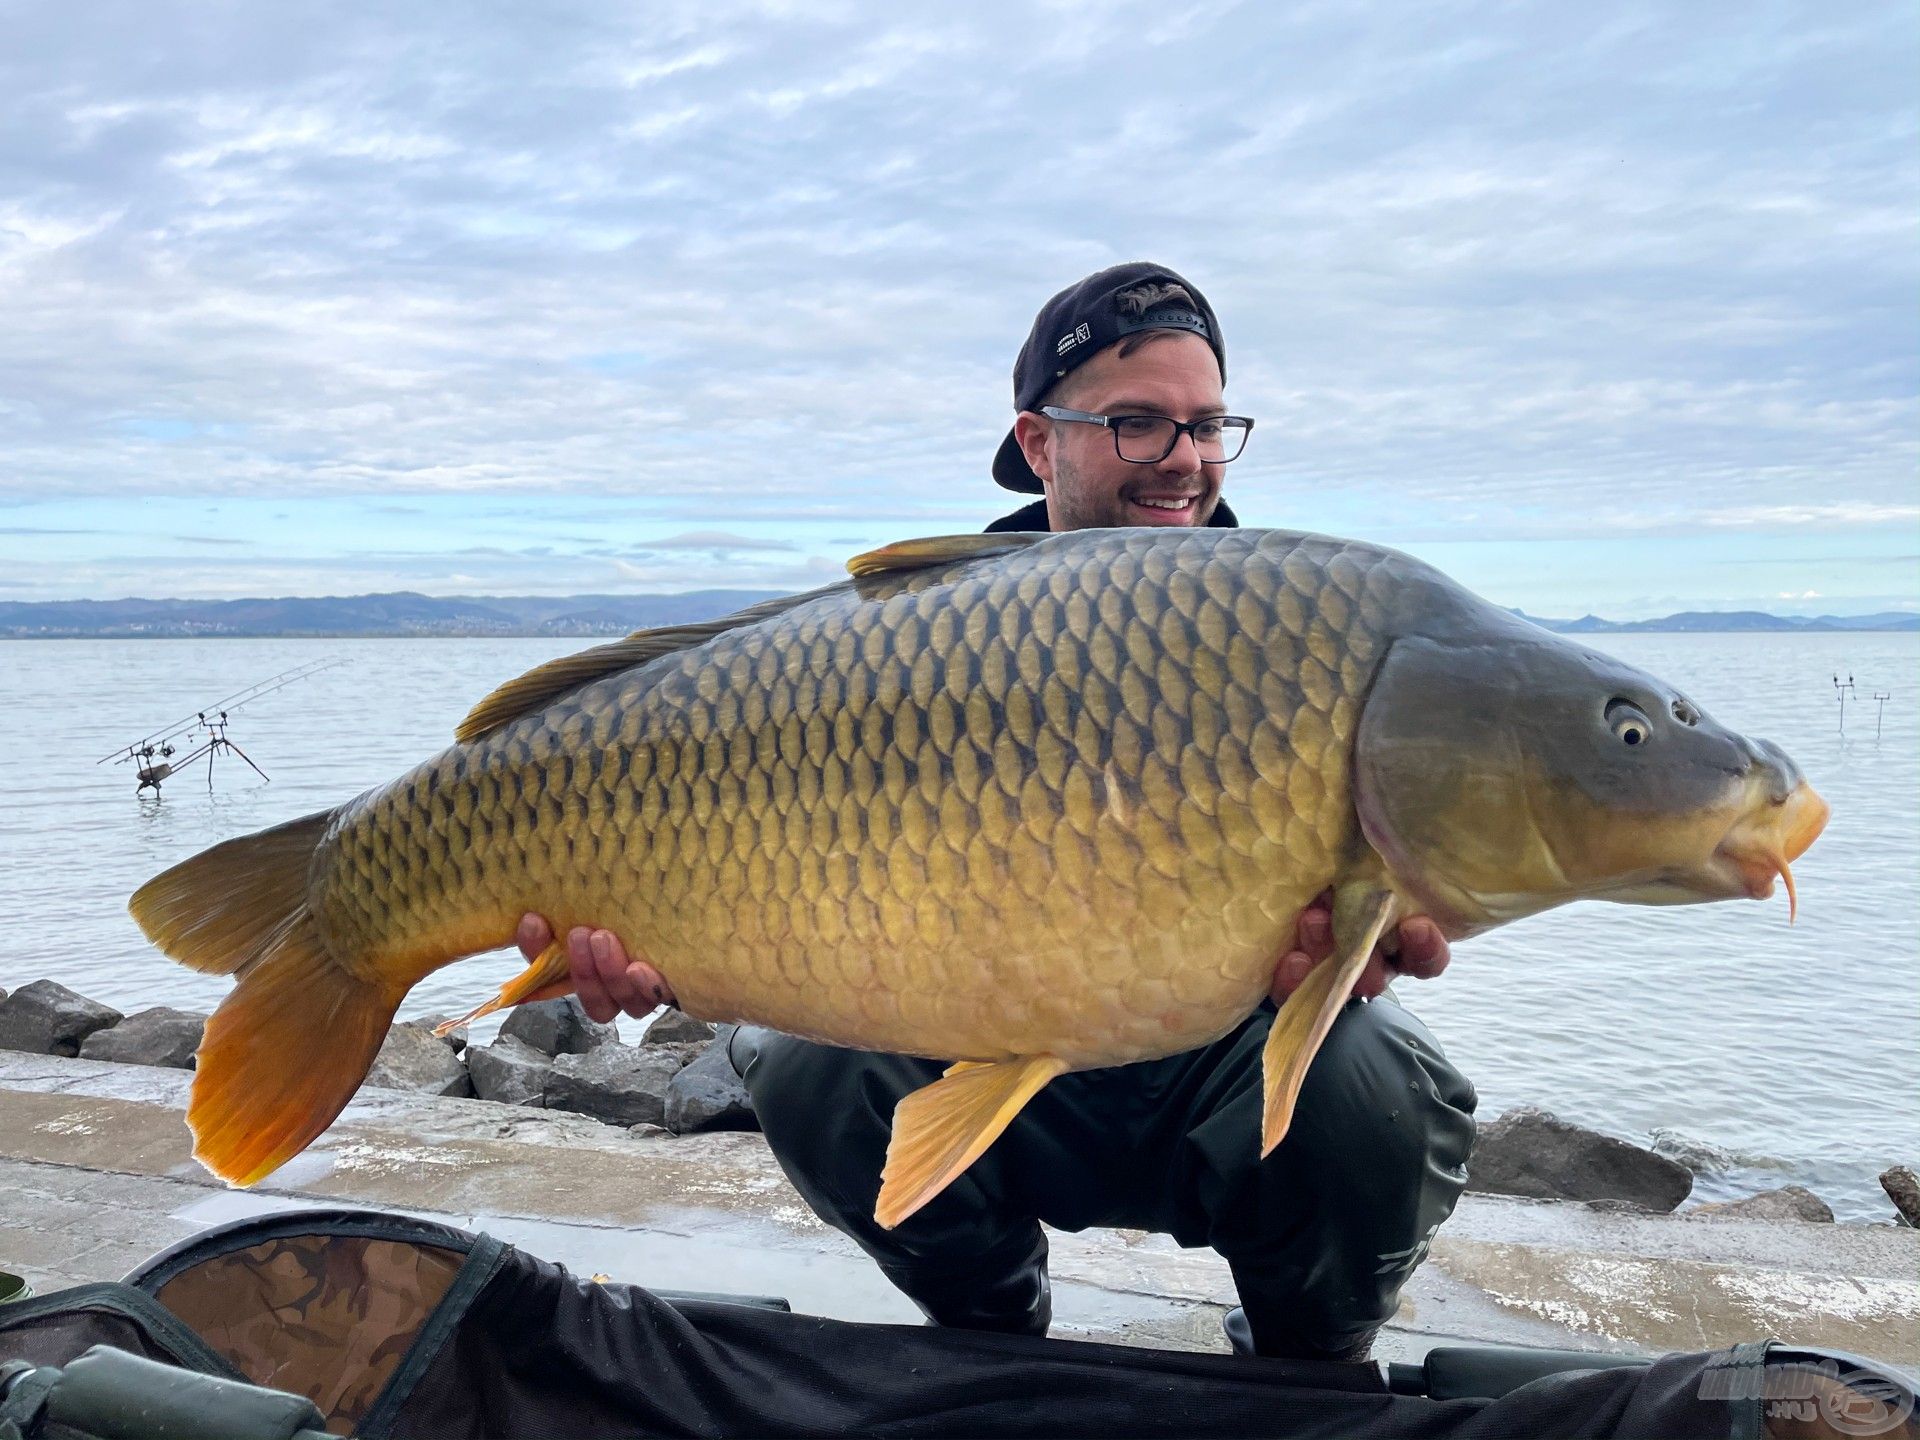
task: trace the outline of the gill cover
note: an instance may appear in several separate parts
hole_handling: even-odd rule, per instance
[[[1771,746],[1747,741],[1713,723],[1676,691],[1629,665],[1518,621],[1470,638],[1407,637],[1395,642],[1369,695],[1356,742],[1356,799],[1363,830],[1400,885],[1419,897],[1449,933],[1462,934],[1584,896],[1671,903],[1726,895],[1713,856],[1744,807],[1782,801],[1801,782],[1790,761]]]

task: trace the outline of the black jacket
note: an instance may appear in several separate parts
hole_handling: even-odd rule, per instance
[[[986,527],[984,533],[1019,532],[1043,532],[1049,529],[1044,497],[1024,506],[1012,513],[996,520]],[[1238,528],[1238,520],[1223,498],[1218,502],[1209,522],[1209,528]]]

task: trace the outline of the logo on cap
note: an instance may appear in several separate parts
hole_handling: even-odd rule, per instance
[[[1089,341],[1091,337],[1090,326],[1082,322],[1071,332],[1062,336],[1056,345],[1056,355],[1064,355],[1077,345]]]

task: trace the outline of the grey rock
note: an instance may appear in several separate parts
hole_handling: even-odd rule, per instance
[[[81,1043],[79,1054],[84,1058],[160,1067],[194,1069],[194,1054],[200,1043],[207,1017],[166,1007],[154,1007],[128,1016],[116,1025],[92,1033]]]
[[[481,1099],[537,1107],[544,1107],[547,1082],[554,1063],[553,1058],[519,1040],[503,1034],[491,1045],[472,1048],[468,1053],[467,1062],[475,1094]]]
[[[1478,1192],[1550,1199],[1627,1201],[1661,1213],[1671,1212],[1687,1197],[1693,1185],[1693,1173],[1684,1165],[1643,1148],[1564,1121],[1544,1110],[1521,1106],[1481,1127],[1468,1163],[1468,1188]]]
[[[67,1057],[76,1057],[81,1043],[94,1032],[118,1023],[123,1018],[121,1012],[80,995],[51,980],[37,980],[17,990],[0,1002],[0,1048]]]
[[[723,1024],[705,1050],[673,1076],[668,1088],[665,1111],[665,1127],[677,1134],[711,1130],[758,1130],[760,1126],[749,1095],[727,1056],[726,1042],[735,1027]]]
[[[1834,1221],[1833,1212],[1819,1197],[1804,1187],[1792,1184],[1733,1200],[1703,1204],[1687,1212],[1687,1217],[1806,1221],[1830,1223]]]
[[[465,1051],[469,1042],[469,1027],[463,1022],[443,1036],[435,1036],[457,1055]],[[455,1017],[441,1013],[433,1013],[408,1022],[426,1029],[431,1032]]]
[[[523,1042],[547,1055],[584,1054],[618,1040],[618,1030],[611,1024],[599,1024],[589,1019],[576,997],[570,995],[556,999],[523,1004],[513,1009],[501,1029],[501,1034]]]
[[[1882,1187],[1894,1204],[1903,1222],[1910,1227],[1920,1227],[1920,1179],[1911,1168],[1903,1165],[1896,1165],[1881,1173],[1879,1179]]]
[[[628,1127],[641,1123],[664,1124],[667,1091],[673,1077],[686,1064],[686,1057],[676,1046],[637,1047],[611,1044],[599,1046],[584,1054],[566,1054],[556,1057],[545,1088],[545,1108],[585,1114],[608,1123]]]
[[[466,1067],[444,1042],[432,1034],[430,1025],[417,1020],[392,1026],[363,1084],[368,1086],[447,1096],[470,1096],[474,1093]]]
[[[678,1055],[680,1065],[684,1067],[693,1063],[714,1043],[710,1040],[697,1042],[664,1044],[653,1048]]]
[[[716,1029],[710,1024],[687,1015],[675,1008],[668,1007],[652,1021],[640,1041],[644,1045],[700,1043],[712,1040]]]

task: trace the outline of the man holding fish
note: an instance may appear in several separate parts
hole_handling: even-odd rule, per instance
[[[1670,906],[1794,893],[1791,865],[1822,832],[1829,809],[1780,747],[1722,727],[1669,682],[1513,616],[1412,557],[1358,540],[1229,526],[1216,493],[1252,422],[1223,414],[1218,323],[1179,276],[1139,266],[1090,278],[1047,307],[1016,371],[1017,424],[994,469],[1001,483],[1042,493],[1046,524],[1079,529],[906,539],[851,559],[848,580],[698,624],[651,629],[544,663],[481,699],[441,753],[339,805],[222,842],[155,875],[128,902],[145,935],[177,963],[236,981],[203,1030],[187,1114],[197,1160],[231,1184],[255,1184],[325,1133],[366,1077],[406,994],[437,969],[520,936],[531,963],[472,1015],[578,990],[600,1016],[673,998],[691,1016],[753,1023],[730,1048],[780,1160],[801,1193],[941,1324],[1041,1333],[1050,1319],[1042,1223],[1155,1230],[1226,1256],[1244,1305],[1228,1321],[1237,1348],[1275,1355],[1361,1357],[1463,1186],[1473,1092],[1397,1004],[1350,1004],[1380,988],[1392,936],[1403,972],[1436,974],[1455,940],[1581,899]]]
[[[758,1027],[737,1031],[730,1047],[778,1160],[815,1212],[858,1242],[936,1324],[1042,1335],[1052,1317],[1042,1222],[1070,1231],[1100,1224],[1169,1233],[1185,1246],[1210,1245],[1228,1260],[1243,1305],[1226,1319],[1235,1350],[1272,1356],[1361,1360],[1464,1185],[1475,1095],[1420,1023],[1383,993],[1392,973],[1430,978],[1449,963],[1442,928],[1423,915],[1403,920],[1367,961],[1350,1002],[1335,1020],[1301,1092],[1298,1118],[1285,1142],[1261,1158],[1262,1053],[1279,1006],[1335,947],[1330,894],[1301,913],[1294,948],[1275,957],[1270,1001],[1213,1045],[1162,1059],[1062,1075],[1035,1097],[963,1177],[909,1218],[883,1229],[874,1208],[897,1101],[940,1077],[941,1063],[823,1045]],[[992,465],[1002,487],[1043,497],[989,526],[989,532],[1238,525],[1220,494],[1226,464],[1240,455],[1253,422],[1224,411],[1225,349],[1215,314],[1196,288],[1165,267],[1134,263],[1096,273],[1054,297],[1039,314],[1014,369],[1016,419]],[[674,997],[664,978],[609,930],[576,925],[565,938],[572,983],[593,1019],[645,1015]],[[516,938],[531,963],[554,941],[546,919],[526,915]]]

